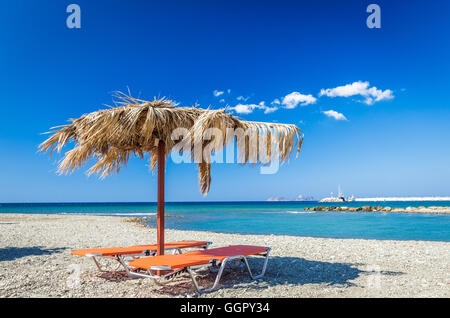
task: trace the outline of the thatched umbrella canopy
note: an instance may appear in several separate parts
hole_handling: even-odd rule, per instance
[[[141,159],[148,155],[152,169],[158,168],[158,216],[163,217],[164,187],[164,159],[174,150],[182,152],[187,143],[191,152],[191,156],[198,165],[199,172],[200,190],[204,196],[209,191],[211,179],[211,156],[237,137],[229,132],[241,129],[245,132],[244,142],[237,143],[238,153],[241,163],[268,164],[277,157],[283,164],[295,148],[299,154],[303,139],[303,134],[297,126],[290,124],[266,123],[240,120],[222,109],[218,110],[204,109],[196,107],[176,107],[172,101],[156,98],[152,101],[140,100],[119,92],[115,96],[117,100],[115,107],[86,114],[76,119],[70,119],[70,124],[54,127],[48,133],[52,135],[39,146],[40,151],[60,151],[64,145],[72,141],[76,146],[66,153],[59,166],[59,173],[70,173],[94,157],[98,161],[88,170],[88,174],[97,173],[102,177],[119,172],[120,168],[127,163],[131,155],[138,155]],[[183,142],[174,139],[171,134],[178,128],[184,128],[187,133]],[[209,129],[216,129],[223,138],[213,134],[206,138]],[[159,242],[163,233],[158,233],[158,243],[162,248],[158,253],[163,253],[163,242]],[[163,224],[159,230],[163,231]],[[158,224],[163,221],[158,219]],[[194,149],[202,149],[200,152]]]

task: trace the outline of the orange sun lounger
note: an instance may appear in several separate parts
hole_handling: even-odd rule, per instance
[[[183,254],[148,257],[133,260],[127,264],[131,270],[127,270],[128,274],[133,277],[163,278],[167,278],[180,272],[187,271],[191,278],[196,289],[200,293],[211,292],[217,287],[227,262],[234,260],[240,260],[245,263],[247,269],[252,279],[257,279],[263,277],[265,273],[268,261],[270,251],[269,247],[242,245],[231,246],[197,251],[188,252]],[[209,289],[203,289],[199,287],[192,270],[197,268],[210,266],[219,268],[213,287]],[[261,273],[257,275],[253,275],[247,260],[247,256],[264,256],[265,258]],[[159,276],[154,274],[154,271],[164,271],[169,273]]]
[[[104,271],[95,257],[104,257],[114,259],[118,261],[128,271],[125,259],[127,257],[132,259],[136,259],[136,257],[145,256],[152,256],[156,255],[157,248],[157,244],[152,244],[148,245],[141,245],[125,247],[97,248],[73,250],[70,254],[81,256],[92,257],[92,258],[100,271]],[[172,250],[181,254],[183,249],[190,248],[200,248],[207,249],[211,242],[205,241],[180,241],[176,242],[166,242],[164,245],[166,250]]]

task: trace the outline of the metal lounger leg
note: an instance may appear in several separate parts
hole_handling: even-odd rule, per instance
[[[121,255],[116,255],[115,257],[105,256],[101,256],[102,257],[108,258],[116,260],[119,264],[115,271],[122,265],[125,269],[126,271],[128,266]],[[96,258],[96,256],[99,256],[99,255],[94,256],[94,255],[89,256],[91,257],[96,265],[100,272],[109,272],[109,271],[102,268],[99,262]]]
[[[223,273],[223,271],[228,260],[229,259],[225,259],[222,263],[219,270],[214,283],[212,287],[208,289],[201,289],[198,284],[195,277],[195,273],[193,272],[191,268],[188,267],[187,270],[189,274],[198,293],[206,293],[214,291],[216,289],[221,277]]]
[[[127,275],[131,278],[136,278],[136,276],[131,272],[130,268],[122,256],[118,255],[117,258],[116,258],[119,263],[123,266],[125,270]]]
[[[198,293],[206,293],[214,291],[217,287],[222,275],[227,262],[231,260],[239,259],[243,260],[252,279],[258,279],[264,276],[267,266],[269,256],[271,248],[268,248],[266,253],[264,262],[262,270],[260,274],[254,276],[252,273],[246,257],[242,255],[235,256],[226,258],[221,264],[221,265],[213,285],[210,289],[201,289],[196,281],[195,274],[188,266],[187,270],[189,274]]]
[[[177,247],[176,249],[175,247],[172,254],[174,255],[177,254],[182,254],[182,250],[181,249]]]
[[[92,258],[100,272],[106,272],[106,271],[102,269],[96,258],[93,256],[92,257]]]
[[[251,278],[255,280],[256,279],[258,279],[264,276],[267,266],[270,250],[270,248],[269,248],[266,253],[266,254],[263,266],[261,273],[257,275],[253,275],[252,271],[251,270],[246,257],[243,258],[244,262],[249,273]]]

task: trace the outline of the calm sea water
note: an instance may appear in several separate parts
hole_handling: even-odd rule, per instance
[[[403,213],[368,213],[346,212],[306,212],[303,208],[321,205],[336,205],[340,203],[294,202],[179,202],[181,203],[166,203],[166,228],[249,234],[268,234],[344,238],[388,239],[401,240],[421,240],[450,241],[450,215]],[[33,213],[78,214],[108,215],[121,216],[135,216],[145,218],[146,222],[152,226],[156,224],[156,203],[64,203],[10,204],[0,203],[0,213]],[[367,205],[377,205],[394,207],[423,206],[450,206],[450,202],[423,202],[351,202],[340,205],[352,207]]]

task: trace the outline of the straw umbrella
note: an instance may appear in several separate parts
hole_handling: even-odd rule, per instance
[[[268,164],[277,159],[284,164],[295,148],[299,154],[303,139],[303,134],[297,126],[290,124],[266,123],[240,120],[223,109],[216,110],[193,107],[176,107],[172,101],[163,99],[156,99],[149,101],[138,99],[117,91],[115,95],[114,107],[86,114],[76,119],[70,119],[70,124],[54,127],[47,133],[52,135],[39,146],[39,151],[49,151],[51,155],[55,148],[59,153],[63,146],[70,142],[74,142],[74,148],[66,153],[59,165],[58,173],[69,173],[80,167],[91,159],[97,159],[96,163],[88,170],[88,174],[98,173],[102,178],[114,173],[118,173],[121,167],[125,165],[132,155],[142,158],[149,156],[151,169],[157,169],[158,180],[157,209],[157,253],[161,256],[164,252],[164,177],[165,159],[173,151],[183,152],[189,146],[191,158],[198,164],[200,191],[204,196],[209,192],[211,180],[211,156],[233,140],[238,141],[237,135],[229,132],[244,131],[243,142],[237,143],[239,162],[243,164]],[[181,127],[186,133],[181,142],[173,138],[173,132]],[[216,132],[212,135],[208,132],[212,129]],[[204,137],[209,134],[209,138]]]

